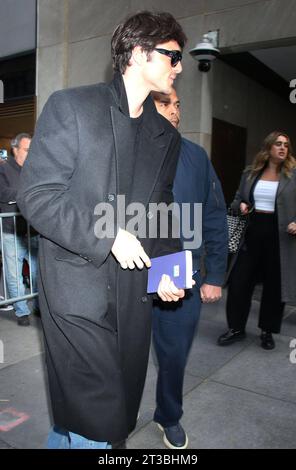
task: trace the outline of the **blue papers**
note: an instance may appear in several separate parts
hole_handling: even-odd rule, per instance
[[[152,293],[157,292],[159,283],[163,274],[169,275],[172,281],[173,281],[177,288],[182,288],[184,289],[192,287],[192,254],[190,250],[185,250],[183,251],[174,253],[158,257],[151,258],[151,267],[148,271],[148,280],[147,293]]]

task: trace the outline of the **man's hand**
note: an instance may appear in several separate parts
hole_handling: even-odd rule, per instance
[[[163,274],[161,280],[159,284],[157,293],[161,299],[161,300],[170,302],[172,301],[176,302],[181,298],[185,297],[185,293],[184,289],[178,289],[175,285],[171,279],[169,275]]]
[[[293,235],[296,235],[296,222],[291,222],[288,226],[287,228],[287,232]]]
[[[200,293],[201,299],[203,303],[209,303],[214,302],[218,300],[222,297],[222,291],[221,287],[207,284],[203,284],[200,289]]]
[[[143,248],[141,244],[134,235],[125,230],[120,228],[118,232],[114,242],[111,250],[117,261],[119,262],[120,266],[124,269],[128,268],[132,270],[136,267],[143,270],[144,264],[147,268],[151,267],[151,262],[149,258]]]
[[[247,215],[249,211],[249,207],[246,203],[242,202],[240,205],[240,210],[242,215]]]

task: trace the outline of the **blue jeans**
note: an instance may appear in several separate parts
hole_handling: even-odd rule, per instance
[[[25,259],[29,262],[28,241],[27,237],[22,237],[18,236],[15,238],[13,234],[7,233],[3,233],[4,258],[5,266],[6,283],[8,292],[8,298],[18,297],[26,295],[22,274],[23,260]],[[38,243],[38,235],[30,238],[31,246],[31,264],[32,286],[33,292],[37,292],[37,265]],[[14,302],[15,313],[17,317],[31,314],[26,300]],[[33,308],[38,308],[38,302],[37,298],[34,298],[33,303]],[[16,250],[17,252],[17,258],[16,255]]]
[[[154,421],[165,427],[175,426],[183,415],[183,384],[186,364],[200,315],[201,302],[200,297],[200,287],[198,282],[196,277],[194,277],[198,284],[191,289],[187,290],[184,299],[180,300],[176,303],[171,303],[158,301],[154,306],[152,319],[153,341],[159,367],[157,381],[156,400],[157,406],[154,415]]]
[[[48,437],[47,446],[48,449],[112,449],[111,445],[107,442],[104,442],[89,440],[80,435],[62,429],[56,426],[55,425],[50,432]]]

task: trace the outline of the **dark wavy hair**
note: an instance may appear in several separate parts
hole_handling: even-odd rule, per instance
[[[129,17],[125,21],[118,25],[112,36],[111,45],[111,51],[114,70],[123,74],[130,61],[133,49],[137,46],[141,46],[146,53],[151,53],[157,44],[161,44],[174,39],[179,45],[183,49],[187,40],[187,38],[181,26],[170,13],[164,12],[155,12],[143,11]]]
[[[291,142],[289,136],[285,132],[277,131],[273,131],[265,138],[263,142],[260,150],[255,157],[253,162],[247,169],[250,173],[249,177],[251,178],[256,175],[261,171],[267,166],[270,155],[270,151],[273,146],[280,136],[286,137],[288,144],[288,151],[287,158],[283,161],[281,169],[286,176],[291,177],[293,168],[296,168],[296,161],[293,156],[293,152]]]

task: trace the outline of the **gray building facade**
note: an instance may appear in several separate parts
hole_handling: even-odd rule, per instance
[[[188,43],[184,52],[183,72],[176,82],[182,106],[181,132],[186,137],[204,146],[212,157],[214,165],[223,168],[224,163],[231,169],[234,157],[242,160],[235,177],[236,181],[241,167],[252,159],[265,135],[275,129],[283,129],[290,135],[296,147],[296,133],[295,129],[296,105],[290,103],[288,82],[296,77],[295,59],[296,55],[296,4],[295,0],[96,0],[37,0],[37,55],[36,78],[37,116],[50,94],[55,90],[109,80],[113,76],[110,54],[110,39],[115,26],[129,14],[145,9],[169,11],[180,21],[188,37]],[[221,56],[246,53],[251,54],[272,69],[287,86],[285,94],[278,94],[269,86],[268,71],[265,82],[252,77],[220,59],[215,60],[210,71],[206,73],[198,70],[197,64],[188,53],[208,31],[218,31]],[[226,163],[228,153],[232,154],[232,160]],[[228,140],[220,137],[229,133]]]

